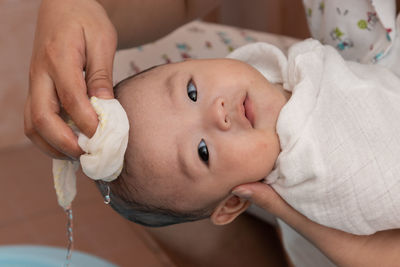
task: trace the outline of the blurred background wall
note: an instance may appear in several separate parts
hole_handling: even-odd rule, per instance
[[[222,0],[220,7],[209,14],[205,19],[211,21],[223,24],[256,30],[285,35],[303,39],[309,37],[309,33],[306,20],[305,13],[301,0],[226,0]]]
[[[39,0],[0,0],[0,149],[28,142],[23,133],[23,108],[28,89],[28,80],[29,62],[31,53],[36,19],[36,15],[40,2]]]

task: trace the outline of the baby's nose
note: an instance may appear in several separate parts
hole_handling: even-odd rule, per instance
[[[228,114],[225,101],[223,97],[217,97],[212,104],[210,108],[209,112],[211,123],[221,130],[225,131],[230,129],[231,125],[231,121]]]

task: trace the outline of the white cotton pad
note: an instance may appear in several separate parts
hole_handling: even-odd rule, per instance
[[[83,171],[89,178],[109,182],[117,178],[123,168],[124,155],[127,147],[129,130],[129,122],[125,111],[117,99],[99,99],[93,96],[90,101],[98,116],[99,122],[95,133],[90,139],[83,134],[78,132],[78,144],[86,154],[82,154],[79,161],[63,160],[53,159],[53,178],[59,205],[65,209],[69,207],[73,200],[76,194],[76,172],[80,163]]]

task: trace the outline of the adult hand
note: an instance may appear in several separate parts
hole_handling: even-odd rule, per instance
[[[61,117],[61,111],[65,111],[75,123],[82,133],[89,137],[95,133],[98,123],[97,116],[90,103],[88,96],[95,96],[106,99],[113,98],[112,83],[112,75],[113,61],[117,43],[117,34],[105,11],[101,5],[94,0],[43,0],[39,12],[32,57],[31,61],[29,83],[29,93],[26,102],[24,116],[25,122],[25,134],[42,150],[54,158],[78,158],[82,152],[77,143],[77,138]]]
[[[231,192],[238,196],[249,200],[267,211],[280,218],[311,242],[317,247],[338,266],[361,266],[365,267],[384,266],[397,266],[400,259],[400,229],[381,231],[369,236],[360,236],[351,234],[321,225],[310,220],[288,205],[270,186],[260,182],[257,182],[238,186]]]
[[[285,220],[287,216],[294,215],[301,215],[288,204],[274,191],[272,187],[262,182],[255,182],[241,185],[233,189],[232,193],[239,197],[249,200],[273,215],[282,219]]]

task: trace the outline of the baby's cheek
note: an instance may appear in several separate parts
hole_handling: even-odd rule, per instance
[[[260,140],[262,141],[256,143],[253,149],[248,157],[250,159],[252,159],[253,167],[255,169],[259,171],[261,175],[267,175],[273,167],[278,156],[279,152],[279,144],[278,146],[276,142],[271,142],[272,140],[267,141],[263,140]]]
[[[259,143],[253,154],[253,157],[257,159],[256,164],[264,166],[266,165],[271,157],[271,149],[269,144],[264,142],[260,142],[262,143]]]

